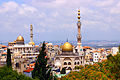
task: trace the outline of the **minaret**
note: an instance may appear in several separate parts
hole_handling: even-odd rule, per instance
[[[81,19],[80,14],[80,10],[78,10],[78,22],[77,23],[78,29],[77,42],[78,46],[81,46],[81,26],[80,17]]]
[[[30,28],[30,42],[33,42],[33,27],[31,23]]]
[[[35,45],[35,43],[33,41],[33,27],[31,23],[30,28],[30,40],[29,45]]]

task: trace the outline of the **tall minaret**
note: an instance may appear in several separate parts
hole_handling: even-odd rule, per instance
[[[81,19],[80,14],[80,10],[78,10],[78,22],[77,23],[78,29],[77,42],[78,46],[81,46],[81,26],[80,17]]]
[[[33,27],[31,23],[30,28],[30,42],[33,42]]]

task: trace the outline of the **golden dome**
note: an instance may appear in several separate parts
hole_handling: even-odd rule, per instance
[[[73,46],[68,42],[64,43],[64,45],[62,47],[62,51],[73,51]]]
[[[17,37],[16,41],[23,41],[24,43],[24,39],[21,35]]]
[[[33,42],[29,42],[29,45],[35,45],[35,43]]]
[[[80,12],[80,10],[77,11]]]

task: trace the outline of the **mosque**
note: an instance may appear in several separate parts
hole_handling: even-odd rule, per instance
[[[13,69],[17,70],[19,72],[23,72],[23,70],[26,70],[28,64],[32,62],[32,61],[36,61],[35,60],[39,54],[39,50],[37,48],[39,47],[36,47],[34,42],[33,41],[33,27],[31,23],[30,28],[30,42],[27,44],[26,45],[23,37],[24,36],[19,35],[15,41],[14,42],[10,42],[8,43],[10,51],[11,51],[12,61]]]
[[[63,46],[62,44],[62,53],[57,55],[56,57],[55,55],[54,63],[55,67],[60,69],[61,71],[62,68],[66,68],[66,70],[74,70],[75,66],[84,65],[85,65],[85,56],[83,50],[83,48],[81,44],[81,30],[80,32],[81,28],[80,15],[80,10],[78,10],[78,23],[77,21],[78,31],[77,42],[77,46],[73,47],[74,46],[69,43],[70,42],[65,42]]]

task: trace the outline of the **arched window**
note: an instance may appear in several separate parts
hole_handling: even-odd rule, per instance
[[[76,65],[76,62],[73,64]]]
[[[68,62],[68,65],[71,65],[71,62]]]
[[[76,63],[79,65],[79,62]]]
[[[67,65],[66,61],[65,63],[64,61],[64,65]]]

